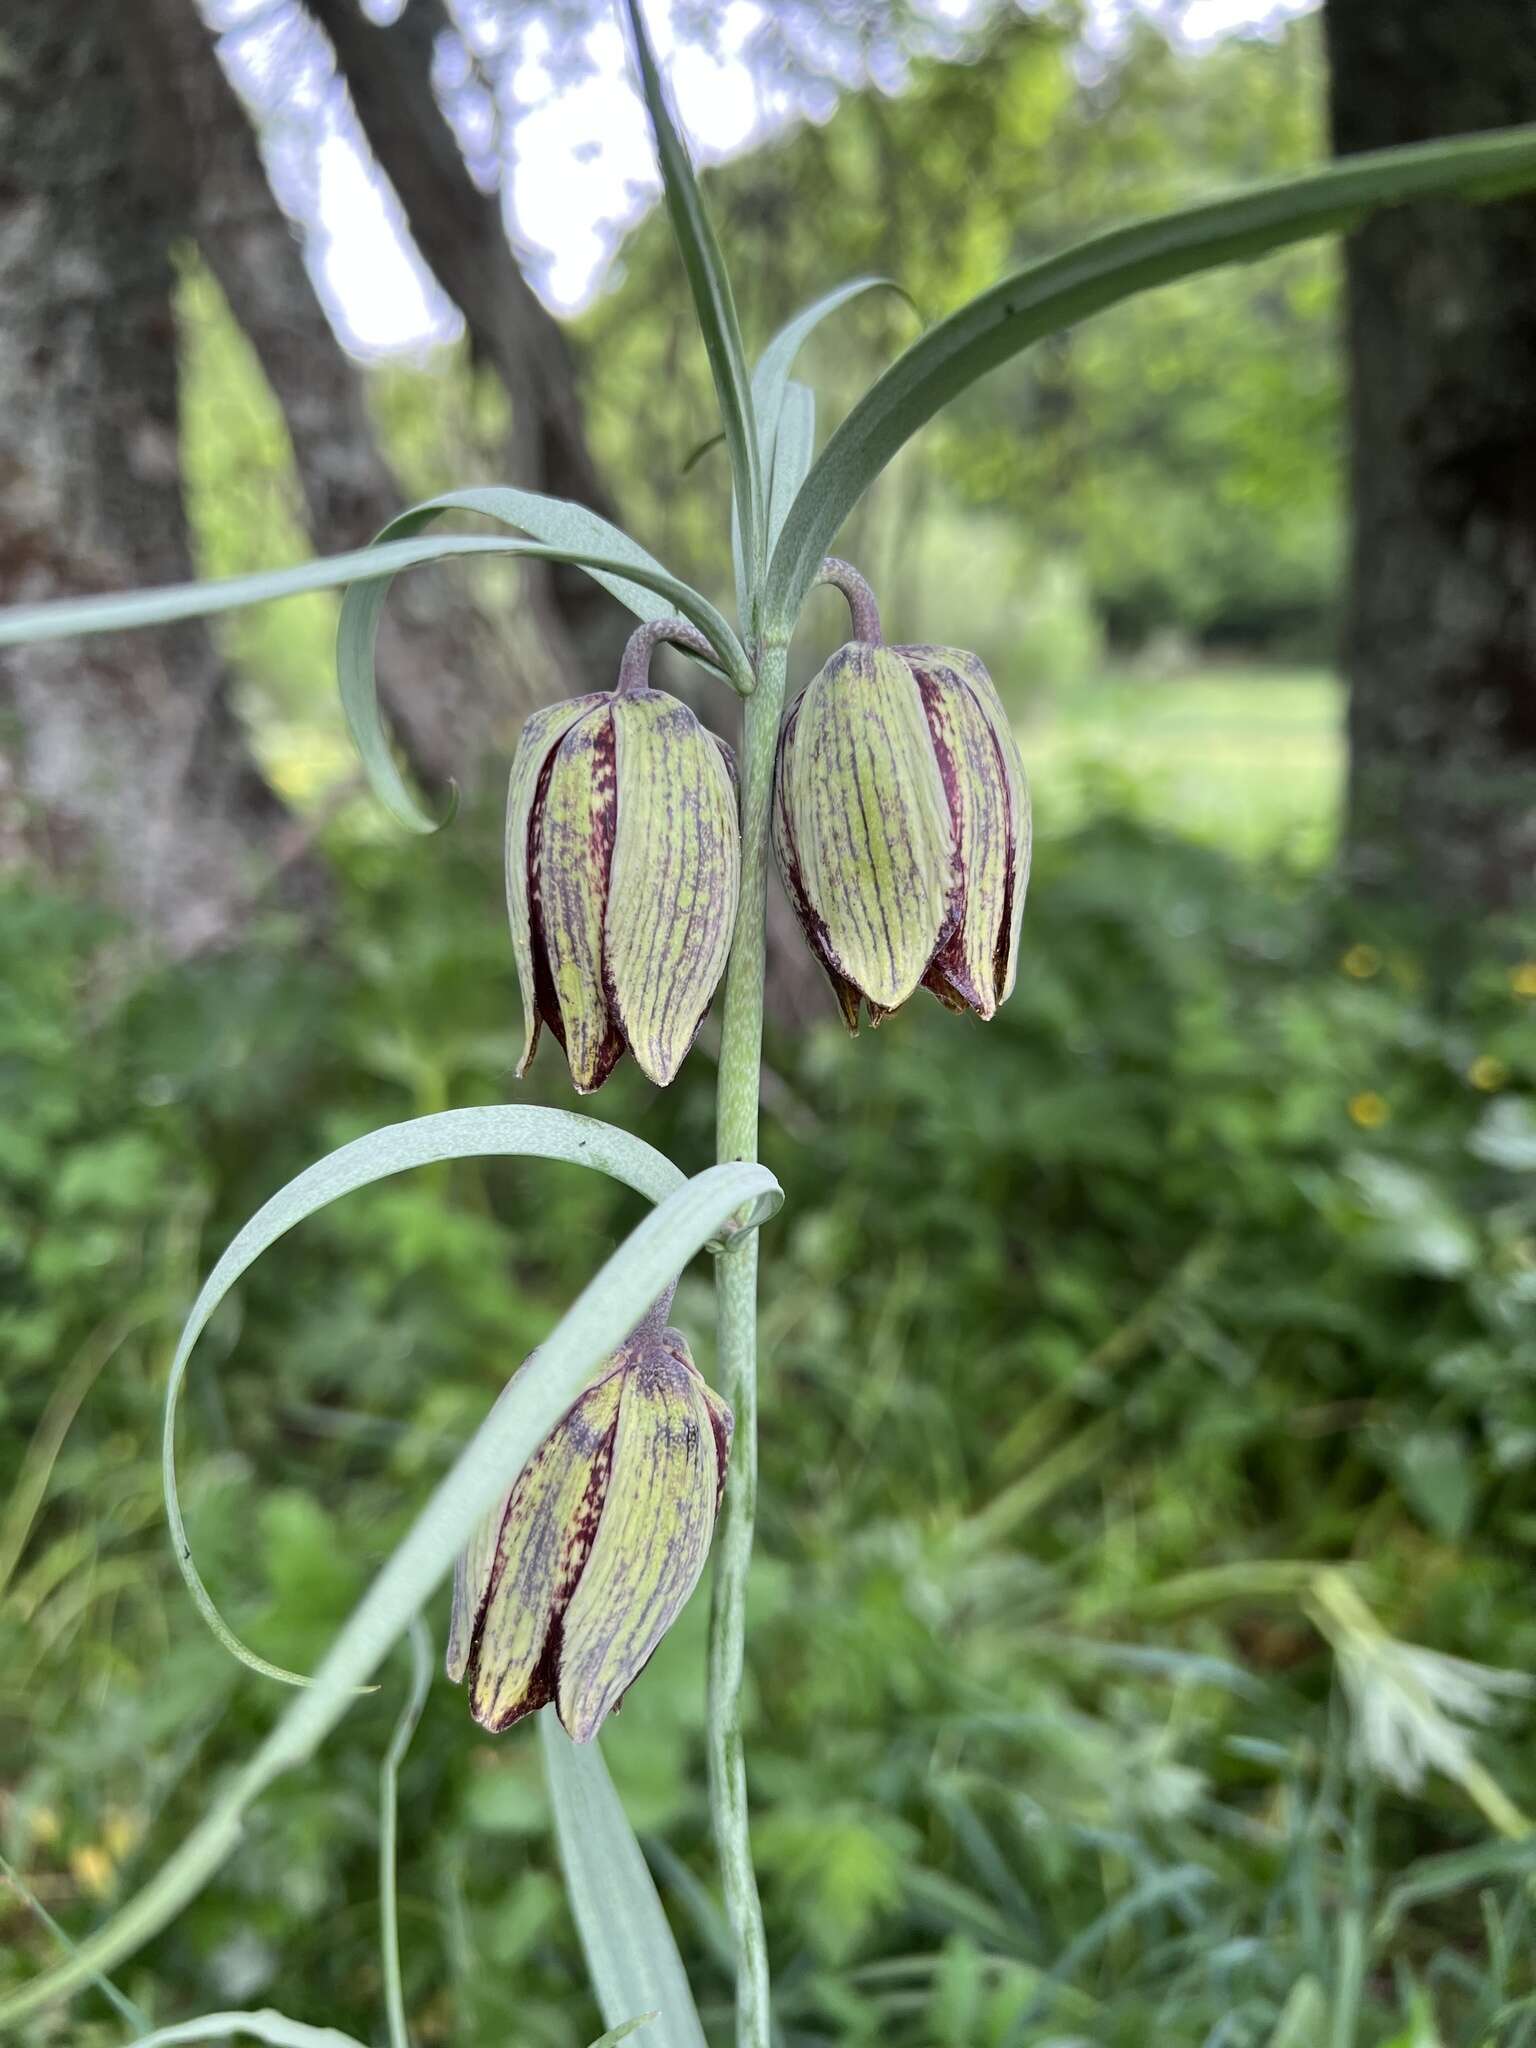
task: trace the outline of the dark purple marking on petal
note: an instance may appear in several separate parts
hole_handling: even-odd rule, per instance
[[[551,1598],[548,1628],[544,1645],[519,1705],[506,1714],[481,1716],[474,1707],[485,1626],[493,1598],[506,1571],[506,1538],[524,1498],[523,1474],[508,1497],[495,1553],[475,1622],[463,1677],[472,1717],[490,1733],[502,1733],[556,1698],[564,1614],[592,1547],[611,1473],[618,1416],[605,1430],[593,1430],[580,1411],[588,1395],[615,1371],[625,1370],[622,1362],[597,1376],[552,1430],[523,1473],[531,1471],[547,1445],[564,1432],[577,1455],[590,1456],[594,1462],[580,1506],[561,1536],[563,1558]]]

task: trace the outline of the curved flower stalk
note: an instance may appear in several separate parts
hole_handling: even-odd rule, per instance
[[[822,576],[849,596],[855,637],[835,652],[792,707],[778,739],[773,838],[781,874],[811,949],[827,974],[850,1031],[857,1033],[862,1003],[876,1026],[923,985],[949,1007],[989,1019],[1013,989],[1031,849],[1030,793],[1009,721],[986,669],[975,655],[946,647],[884,645],[873,593],[849,565],[829,559]]]
[[[484,1728],[499,1733],[549,1703],[572,1741],[589,1742],[622,1700],[697,1584],[707,1554],[726,1473],[733,1422],[729,1408],[704,1384],[681,1332],[664,1326],[664,1301],[624,1343],[552,1431],[483,1525],[456,1568],[447,1668],[451,1681],[468,1683],[471,1713]]]
[[[626,1049],[657,1086],[671,1082],[691,1046],[725,968],[736,913],[740,856],[732,756],[684,704],[648,685],[648,663],[662,639],[707,656],[704,636],[679,619],[644,624],[629,639],[615,690],[579,697],[535,712],[523,729],[511,772],[506,825],[506,897],[526,1025],[518,1075],[525,1074],[546,1024],[566,1053],[574,1086],[583,1094],[599,1087]]]

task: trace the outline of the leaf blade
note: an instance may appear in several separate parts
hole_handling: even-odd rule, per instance
[[[566,1736],[551,1708],[539,1714],[540,1737],[555,1820],[560,1859],[592,1986],[605,2023],[615,2029],[637,2011],[655,2012],[646,2040],[657,2048],[705,2048],[705,2039],[685,1972],[651,1874],[610,1779],[597,1741],[578,1746]]]
[[[761,567],[762,525],[765,498],[760,445],[737,313],[729,277],[689,156],[670,109],[639,0],[625,0],[642,92],[652,126],[667,208],[692,295],[717,395],[734,483],[741,530],[741,550],[752,585]]]
[[[196,1568],[181,1511],[176,1464],[176,1423],[180,1397],[195,1341],[225,1295],[259,1255],[285,1233],[339,1197],[410,1168],[463,1157],[533,1156],[595,1166],[657,1203],[685,1184],[680,1170],[644,1142],[598,1120],[571,1112],[511,1105],[443,1112],[380,1129],[338,1149],[294,1178],[247,1222],[212,1269],[190,1312],[168,1376],[162,1422],[162,1488],[173,1553],[194,1603],[224,1647],[251,1668],[280,1683],[304,1687],[312,1681],[256,1654],[229,1628]]]
[[[902,445],[945,405],[987,372],[1035,341],[1151,287],[1324,233],[1345,230],[1374,208],[1429,196],[1495,197],[1536,184],[1536,125],[1343,159],[1319,172],[1275,182],[1103,234],[1026,269],[979,295],[920,338],[878,379],[832,436],[790,512],[769,568],[764,601],[764,624],[776,635],[787,633],[849,510]]]
[[[775,546],[794,501],[810,471],[814,455],[816,401],[812,389],[801,383],[790,380],[785,389],[773,442],[768,518],[768,546]]]
[[[752,399],[763,447],[771,449],[794,364],[800,350],[821,322],[854,299],[873,289],[892,289],[907,299],[904,289],[892,279],[873,275],[850,280],[803,308],[777,331],[760,355],[752,375]]]
[[[395,545],[450,511],[471,512],[538,536],[535,541],[501,542],[505,551],[582,566],[643,620],[679,613],[703,633],[715,651],[722,670],[740,692],[752,686],[750,663],[726,620],[708,600],[666,570],[617,528],[579,505],[499,485],[448,492],[407,509],[380,531],[375,546]],[[374,649],[388,587],[388,578],[352,582],[343,599],[337,634],[338,681],[349,728],[374,794],[400,825],[419,834],[434,832],[448,819],[434,820],[412,797],[394,761],[377,696]]]

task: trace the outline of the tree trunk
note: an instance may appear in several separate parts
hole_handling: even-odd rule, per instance
[[[309,537],[317,554],[364,545],[408,500],[375,439],[361,376],[336,340],[305,268],[295,228],[279,207],[268,182],[254,134],[192,0],[141,0],[148,33],[139,43],[139,83],[161,144],[166,179],[188,192],[197,247],[248,340],[284,416],[293,450]],[[512,661],[464,593],[462,570],[415,571],[395,585],[380,631],[376,661],[380,697],[407,761],[430,788],[452,778],[471,793],[479,780],[497,781],[521,716],[553,693],[556,677],[531,622],[513,637]]]
[[[1352,571],[1345,633],[1350,753],[1346,858],[1351,880],[1363,888],[1460,908],[1530,902],[1536,875],[1536,202],[1523,198],[1478,208],[1443,203],[1401,209],[1375,219],[1347,244],[1348,338],[1352,375]],[[1459,0],[1455,6],[1413,7],[1396,0],[1326,0],[1333,136],[1340,153],[1536,120],[1536,0]]]
[[[525,488],[573,499],[611,518],[611,507],[588,446],[572,357],[566,337],[525,280],[510,247],[499,199],[477,188],[432,88],[432,64],[437,41],[448,25],[440,0],[414,0],[388,28],[369,21],[355,0],[303,0],[329,41],[370,149],[396,193],[421,256],[464,317],[473,348],[495,370],[512,406],[511,480]],[[614,603],[579,570],[534,571],[526,570],[566,690],[589,688],[615,664],[627,629]]]
[[[193,573],[180,482],[172,250],[188,223],[149,165],[150,148],[126,61],[124,21],[96,0],[13,0],[0,27],[0,603],[182,581]],[[195,621],[153,630],[48,643],[0,653],[0,724],[7,728],[0,782],[0,831],[11,856],[34,856],[121,904],[146,936],[184,951],[214,937],[237,904],[282,868],[292,828],[255,767],[229,699],[229,677],[206,626]],[[287,870],[291,884],[313,879],[301,861]]]

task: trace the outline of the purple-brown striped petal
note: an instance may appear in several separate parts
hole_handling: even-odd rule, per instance
[[[595,1539],[564,1617],[556,1702],[562,1724],[574,1742],[590,1741],[640,1673],[699,1580],[711,1540],[724,1465],[716,1412],[677,1332],[668,1330],[662,1343],[648,1348],[624,1375],[607,1492]]]
[[[541,1015],[532,918],[530,827],[542,784],[556,749],[574,723],[606,700],[602,694],[591,694],[535,711],[524,724],[510,771],[505,833],[505,869],[508,916],[523,1009],[524,1041],[516,1070],[520,1078],[525,1073],[537,1045]]]
[[[531,919],[536,969],[540,957],[547,964],[548,984],[542,1001],[553,1005],[575,1088],[584,1093],[597,1089],[623,1052],[623,1038],[610,1011],[603,973],[603,923],[617,819],[615,747],[611,700],[605,698],[570,727],[552,755],[541,782],[529,830],[532,849]]]
[[[739,880],[739,829],[736,796],[725,752],[686,705],[661,692],[636,688],[615,695],[610,713],[616,742],[617,819],[604,922],[604,975],[611,1010],[641,1070],[658,1086],[670,1082],[690,1048],[725,968],[734,926]]]

